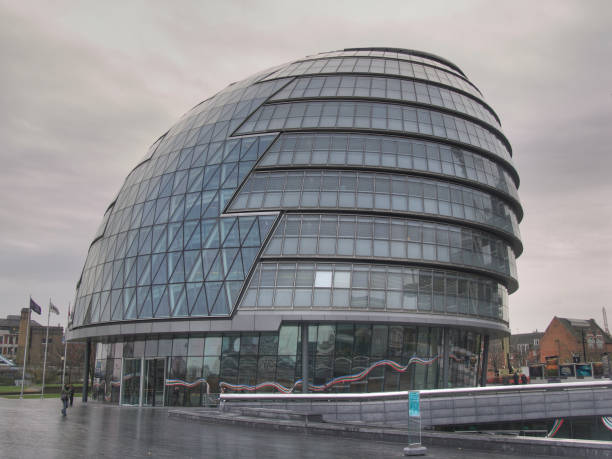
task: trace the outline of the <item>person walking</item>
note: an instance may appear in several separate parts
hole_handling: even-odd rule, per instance
[[[69,394],[69,388],[67,384],[62,387],[61,396],[60,396],[62,403],[62,409],[61,411],[63,416],[66,416],[66,411],[68,406]]]
[[[70,407],[74,406],[73,405],[73,402],[75,390],[73,385],[71,384],[69,387],[69,395]]]

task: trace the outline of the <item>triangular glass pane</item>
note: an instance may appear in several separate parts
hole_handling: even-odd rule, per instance
[[[153,255],[152,262],[152,266],[154,274],[153,277],[153,284],[167,284],[168,275],[166,258],[166,254]]]
[[[135,256],[138,252],[138,231],[136,230],[132,230],[128,232],[127,245],[128,249],[126,253],[127,257],[131,256]]]
[[[153,199],[157,198],[157,194],[158,195],[161,176],[157,176],[152,178],[149,183],[149,187],[146,195],[149,199]],[[157,164],[155,170],[160,170]]]
[[[225,155],[223,159],[223,163],[237,162],[239,159],[240,148],[241,142],[238,140],[233,139],[226,142],[225,145]]]
[[[126,250],[125,244],[126,246],[127,233],[123,232],[125,233],[120,233],[117,237],[116,249],[115,254],[115,259],[122,258],[125,256],[125,248]]]
[[[262,136],[258,137],[258,153],[257,158],[261,157],[261,156],[268,148],[276,138],[278,136],[274,135],[270,135],[268,136]]]
[[[82,323],[86,325],[91,323],[91,311],[92,305],[91,301],[93,297],[89,296],[86,303],[86,309]]]
[[[110,307],[111,300],[111,296],[109,291],[103,291],[101,294],[101,309],[102,311],[100,315],[100,322],[106,322],[110,321],[110,313],[111,305]]]
[[[222,249],[223,272],[223,277],[227,276],[236,255],[238,252],[238,248],[226,248]]]
[[[216,257],[218,253],[218,249],[204,249],[206,250],[202,250],[203,266],[203,271],[205,275],[209,273],[208,272],[212,266]]]
[[[172,313],[172,317],[183,317],[188,316],[187,302],[186,300],[184,284],[170,284],[170,306]]]
[[[131,220],[130,224],[130,228],[137,228],[141,226],[140,224],[142,217],[143,207],[144,209],[144,204],[141,203],[134,206],[132,210]]]
[[[215,248],[219,247],[219,238],[218,219],[207,219],[201,221],[201,230],[203,245],[204,248]]]
[[[256,161],[258,157],[258,147],[256,139],[247,139],[251,141],[247,143],[245,138],[243,144],[243,152],[241,156],[241,161]]]
[[[112,309],[111,320],[122,320],[123,308],[122,302],[122,298],[123,298],[121,289],[111,290],[112,305]]]
[[[217,142],[210,144],[207,161],[207,166],[218,164],[220,164],[223,153],[223,142]],[[208,182],[205,175],[204,183]]]
[[[135,288],[125,288],[124,291],[124,298],[125,312],[124,317],[126,320],[130,319],[134,319],[137,317]]]
[[[154,225],[152,234],[153,246],[153,253],[161,253],[167,250],[167,225]]]
[[[144,203],[143,216],[141,226],[147,226],[153,224],[154,210],[156,202],[157,201],[148,201]]]
[[[168,174],[164,174],[161,181],[160,188],[159,197],[165,197],[170,195],[171,193],[172,185],[174,180],[174,176],[173,172]]]
[[[239,252],[231,267],[229,272],[226,277],[226,281],[229,280],[244,280],[244,273],[242,263],[242,258]]]
[[[171,197],[170,206],[170,217],[169,221],[174,222],[178,221],[182,221],[184,217],[184,213],[185,195],[175,196]]]
[[[221,241],[225,241],[226,238],[228,234],[234,225],[236,221],[236,218],[221,218],[220,221],[221,236]]]
[[[244,270],[248,273],[259,251],[259,247],[255,247],[251,248],[241,248]]]
[[[169,156],[168,162],[165,168],[165,171],[175,171],[177,168],[178,161],[180,156],[178,151],[171,153],[167,156]],[[185,145],[186,147],[189,146],[193,146],[191,145]]]
[[[256,224],[254,224],[251,230],[243,242],[243,246],[255,247],[259,247],[261,244],[261,239],[259,231],[259,226]]]
[[[149,228],[144,228],[140,230],[139,241],[139,251],[138,249],[139,254],[147,254],[151,253],[151,239],[152,227],[147,227]]]
[[[216,316],[220,316],[227,315],[229,311],[225,289],[221,289],[210,315]]]
[[[204,287],[205,289],[207,300],[208,305],[214,305],[218,294],[222,284],[221,282],[207,282]],[[209,315],[210,313],[210,308],[209,309]]]
[[[179,160],[177,169],[181,170],[184,169],[189,169],[191,165],[192,158],[194,149],[192,148],[186,148],[182,150],[181,151],[180,158]]]
[[[204,166],[206,163],[206,159],[208,152],[208,144],[196,145],[191,166],[191,168]]]
[[[200,228],[200,224],[199,220],[192,222],[185,222],[185,240],[186,238],[185,247],[186,250],[193,249],[197,249],[201,248],[201,244],[200,235],[201,237]]]
[[[137,289],[138,313],[138,318],[153,318],[153,309],[151,293],[151,287],[140,287]],[[156,288],[161,288],[160,286]]]
[[[169,252],[168,255],[168,264],[169,282],[172,283],[180,282],[184,282],[184,268],[183,261],[182,252]]]
[[[245,239],[255,220],[255,217],[238,217],[239,228],[240,232],[240,238],[242,243],[244,243]]]
[[[261,239],[265,238],[265,237],[275,221],[277,217],[278,216],[260,216],[259,218],[258,216],[260,228]]]
[[[135,287],[137,279],[136,271],[137,273],[136,266],[136,256],[131,258],[127,258],[126,261],[125,270],[127,273],[125,280],[125,287]]]
[[[163,198],[159,198],[156,205],[156,209],[154,223],[164,223],[168,221],[169,211],[169,200],[168,196]]]
[[[204,190],[215,190],[219,188],[220,178],[220,167],[218,166],[208,166],[207,169],[207,173],[208,171],[208,167],[214,168],[214,170],[208,180],[206,180],[206,176],[205,175],[204,182],[205,182],[204,186]]]
[[[223,280],[223,274],[222,269],[221,256],[220,255],[215,258],[209,271],[206,277],[207,281],[219,281]]]
[[[138,257],[137,266],[137,271],[138,285],[147,285],[151,284],[151,255],[142,256]]]
[[[112,264],[113,263],[109,262],[104,264],[103,277],[103,282],[101,291],[102,290],[110,290],[112,275]]]
[[[235,189],[238,185],[238,167],[236,163],[227,176],[227,177],[224,181],[222,178],[222,188],[230,188]]]
[[[175,180],[172,191],[172,195],[179,195],[185,193],[187,188],[187,181],[188,171],[183,170],[178,172],[177,172],[175,176]]]
[[[99,322],[100,308],[100,294],[95,294],[93,295],[92,304],[92,308],[91,319],[92,323],[96,323]]]
[[[203,218],[211,218],[218,217],[220,213],[219,210],[219,195],[220,194],[216,193],[211,200],[211,201],[208,207],[204,213],[203,211]]]
[[[203,281],[204,276],[202,266],[201,255],[199,250],[195,250],[191,251],[184,251],[185,270],[186,276],[188,282],[199,282]]]
[[[175,251],[182,250],[183,246],[183,227],[181,223],[172,223],[168,225],[168,238],[169,244],[168,251]]]
[[[199,134],[198,135],[197,144],[201,144],[209,142],[211,138],[213,125],[204,125],[201,129]]]
[[[252,169],[255,163],[254,161],[250,161],[248,162],[243,162],[239,163],[239,168],[238,183],[243,183],[244,179],[248,176]]]
[[[242,282],[232,281],[234,282],[226,282],[225,285],[226,294],[228,298],[228,303],[230,307],[230,310],[233,310],[234,305],[235,305],[241,290]]]
[[[224,121],[216,124],[214,130],[212,139],[213,141],[226,139],[228,131],[229,123],[228,121]]]
[[[238,224],[234,224],[233,226],[226,237],[223,243],[223,247],[239,247],[240,245],[239,235]]]
[[[123,287],[123,273],[124,261],[120,260],[113,263],[113,277],[112,288],[115,289]]]
[[[201,210],[201,193],[191,193],[186,195],[186,205],[185,220],[198,219],[200,218]]]
[[[201,166],[200,168],[189,170],[189,178],[187,190],[189,192],[200,192],[202,189],[202,183],[204,170]]]
[[[170,307],[167,288],[164,288],[164,291],[160,299],[154,315],[155,318],[162,317],[170,317]]]
[[[187,284],[187,290],[189,302],[190,316],[204,316],[208,315],[207,305],[206,300],[206,295],[204,287],[201,287],[201,284]],[[189,294],[190,288],[193,289],[191,295]],[[197,294],[197,298],[193,296]]]

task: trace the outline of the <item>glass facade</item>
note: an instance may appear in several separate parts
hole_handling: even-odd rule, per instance
[[[78,284],[69,338],[96,344],[93,397],[111,403],[144,406],[207,406],[219,391],[329,392],[368,392],[478,385],[485,371],[483,357],[489,337],[508,334],[508,295],[518,288],[515,258],[523,251],[518,226],[523,214],[518,194],[519,178],[512,161],[512,150],[497,115],[456,64],[424,52],[391,48],[358,48],[320,54],[269,69],[230,86],[192,108],[146,151],[109,205],[90,246]]]
[[[94,399],[119,402],[125,405],[166,406],[207,406],[213,394],[239,387],[252,391],[269,392],[274,391],[289,392],[302,378],[301,341],[301,326],[286,323],[276,332],[215,334],[165,337],[150,335],[137,340],[98,344],[96,352]],[[439,327],[344,323],[309,324],[308,331],[308,348],[309,386],[312,391],[349,392],[379,392],[441,387],[444,361],[442,357],[445,330]],[[453,329],[448,334],[450,353],[447,362],[452,387],[475,386],[478,377],[481,349],[481,334]],[[115,384],[121,379],[122,385]]]

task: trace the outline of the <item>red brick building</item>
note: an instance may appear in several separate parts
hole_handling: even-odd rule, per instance
[[[539,343],[540,347],[540,355],[541,363],[545,362],[546,357],[559,356],[559,363],[571,363],[576,361],[585,362],[600,362],[605,352],[612,353],[612,338],[592,319],[587,320],[562,318],[555,316],[547,328]]]

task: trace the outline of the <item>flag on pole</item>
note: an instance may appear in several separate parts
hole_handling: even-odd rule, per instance
[[[50,311],[58,315],[60,314],[60,312],[58,308],[50,302],[49,307],[50,307]]]
[[[32,299],[30,297],[30,309],[40,315],[42,311],[40,306]]]

